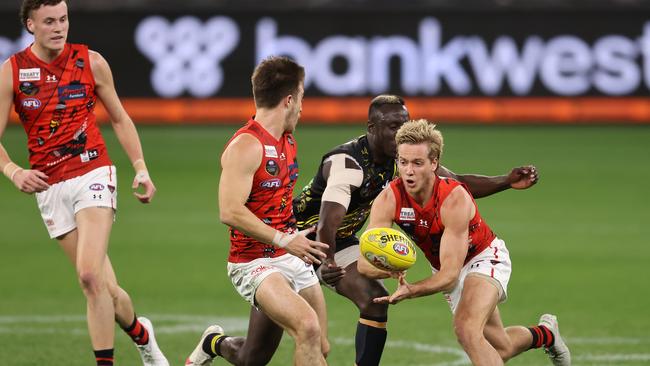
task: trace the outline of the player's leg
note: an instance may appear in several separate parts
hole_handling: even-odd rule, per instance
[[[300,296],[304,298],[314,310],[318,317],[321,333],[321,351],[326,358],[329,353],[330,347],[328,339],[327,314],[324,295],[319,284],[315,284],[299,291]]]
[[[387,337],[387,327],[388,304],[377,304],[373,302],[373,299],[378,297],[387,296],[388,292],[384,286],[380,281],[369,279],[358,272],[357,267],[357,262],[355,261],[345,268],[346,272],[345,276],[340,280],[336,287],[336,292],[351,300],[359,309],[360,315],[356,330],[355,343],[356,354],[355,361],[356,365],[363,366],[379,365],[380,361]]]
[[[294,364],[298,366],[326,365],[321,349],[321,332],[318,314],[310,305],[310,304],[293,290],[286,279],[282,274],[275,272],[268,276],[257,289],[255,297],[260,309],[272,320],[286,330],[295,341]]]
[[[283,334],[283,329],[262,312],[251,305],[251,310],[249,320],[248,332],[246,337],[235,337],[226,335],[220,327],[214,326],[208,328],[208,333],[204,335],[200,345],[203,351],[210,357],[205,360],[210,360],[217,356],[222,357],[232,364],[237,365],[265,365],[269,363],[278,346]],[[195,365],[200,365],[203,363],[197,362],[193,364],[191,360],[186,364]]]
[[[570,352],[560,336],[556,318],[552,315],[546,314],[541,317],[539,325],[527,327],[521,326],[511,326],[504,328],[499,312],[497,308],[488,321],[484,330],[484,335],[500,354],[504,362],[528,350],[540,348],[544,347],[554,365],[559,366],[571,366]]]
[[[488,279],[481,275],[473,275],[469,274],[464,280],[462,294],[454,315],[454,329],[459,342],[471,360],[473,365],[503,365],[503,360],[497,351],[488,341],[484,335],[484,328],[489,318],[496,308],[499,298],[499,289]]]
[[[109,236],[113,221],[113,208],[106,208],[91,207],[80,210],[74,217],[78,228],[58,238],[59,244],[75,266],[79,282],[87,302],[87,322],[92,345],[95,351],[111,350],[109,358],[108,352],[101,352],[101,358],[112,359],[112,353],[114,337],[114,325],[115,317],[113,301],[107,287],[104,267]]]
[[[115,320],[127,335],[132,339],[138,350],[145,366],[169,366],[168,361],[157,344],[152,323],[148,318],[136,316],[131,298],[125,290],[119,286],[117,279],[110,260],[107,255],[105,263],[106,279],[109,292],[113,301],[115,312]]]
[[[531,348],[533,338],[530,331],[526,327],[520,326],[512,326],[504,328],[498,307],[497,307],[489,318],[484,329],[484,334],[489,343],[497,350],[504,362]]]

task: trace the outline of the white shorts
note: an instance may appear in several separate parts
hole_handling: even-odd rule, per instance
[[[52,185],[44,192],[36,193],[37,203],[43,219],[51,238],[56,238],[73,230],[77,227],[75,219],[75,214],[82,209],[90,207],[109,207],[116,211],[117,186],[116,171],[114,166],[105,166],[93,170],[81,176],[72,178]]]
[[[297,292],[314,285],[318,285],[319,281],[314,270],[313,265],[309,265],[300,259],[288,253],[274,258],[259,258],[247,263],[233,263],[229,262],[227,266],[228,274],[237,292],[247,301],[256,307],[255,294],[257,290],[266,277],[273,273],[277,272],[283,275],[287,280],[292,288]]]
[[[460,273],[457,286],[450,292],[443,294],[451,309],[454,314],[460,301],[466,277],[470,274],[475,274],[482,275],[492,282],[499,290],[499,303],[504,302],[507,298],[507,287],[512,270],[512,266],[508,251],[503,240],[495,238],[487,248],[463,266]],[[433,268],[433,273],[438,272]]]

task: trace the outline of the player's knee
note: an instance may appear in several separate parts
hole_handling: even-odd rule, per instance
[[[364,314],[375,317],[386,317],[388,313],[388,304],[378,304],[373,302],[373,298],[388,296],[388,292],[384,289],[377,289],[369,292],[361,298],[356,300],[355,302],[361,314]]]
[[[469,321],[464,319],[454,319],[454,330],[458,341],[465,349],[479,342],[482,336],[478,330],[477,332],[476,326]]]
[[[321,332],[320,325],[317,318],[315,317],[306,317],[300,320],[297,327],[296,331],[296,335],[297,341],[307,343],[314,343],[320,345],[320,338]]]
[[[94,296],[100,293],[104,284],[103,283],[103,279],[101,275],[95,271],[91,270],[80,270],[78,274],[79,282],[82,289],[87,296]]]

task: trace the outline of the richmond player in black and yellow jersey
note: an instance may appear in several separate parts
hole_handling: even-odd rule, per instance
[[[359,254],[357,233],[364,225],[369,215],[372,202],[382,190],[397,176],[395,133],[410,117],[403,98],[392,95],[380,95],[373,99],[369,108],[367,130],[366,134],[336,147],[324,155],[316,175],[293,201],[294,213],[300,230],[317,225],[316,240],[329,245],[328,257],[317,270],[322,282],[353,302],[360,312],[355,341],[356,355],[355,365],[362,366],[379,364],[386,339],[387,304],[374,304],[371,299],[389,294],[380,280],[372,280],[358,273],[356,264]],[[526,189],[535,184],[538,178],[536,168],[532,166],[514,168],[508,175],[490,177],[478,175],[457,175],[440,165],[437,171],[438,176],[454,178],[467,185],[475,198],[487,196],[509,188]]]

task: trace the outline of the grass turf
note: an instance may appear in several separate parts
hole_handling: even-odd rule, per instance
[[[440,126],[446,141],[443,164],[456,172],[473,172],[493,175],[505,173],[518,164],[536,163],[541,175],[540,183],[529,191],[508,191],[478,201],[482,216],[508,245],[514,265],[507,302],[500,307],[505,324],[534,324],[542,312],[558,313],[563,335],[571,346],[575,365],[646,365],[650,363],[650,318],[645,314],[650,305],[646,268],[650,258],[647,183],[650,178],[650,128],[622,126]],[[139,314],[150,316],[156,326],[158,341],[173,365],[181,364],[195,345],[204,327],[212,321],[221,322],[234,334],[244,334],[249,308],[236,294],[225,273],[228,243],[225,227],[219,223],[216,199],[220,151],[237,126],[193,127],[140,127],[140,132],[151,173],[159,191],[151,206],[140,205],[130,194],[132,170],[111,129],[103,129],[112,158],[118,167],[119,197],[117,221],[113,229],[109,253],[122,286],[131,294]],[[48,240],[33,197],[20,193],[3,177],[0,186],[0,365],[86,365],[94,363],[84,320],[85,303],[72,267],[54,241]],[[389,341],[383,359],[383,365],[468,365],[454,338],[449,310],[440,295],[403,302],[390,308]],[[363,126],[299,126],[297,135],[301,173],[297,190],[311,178],[324,151],[363,132]],[[326,289],[331,347],[330,365],[351,365],[354,359],[354,331],[358,313],[351,303]],[[25,132],[14,126],[6,130],[2,142],[15,161],[26,167]],[[117,365],[140,365],[138,354],[119,328],[116,332]],[[514,365],[549,365],[542,351],[531,351],[508,363]],[[287,335],[270,365],[290,365],[293,344]],[[427,263],[421,259],[409,273],[410,281],[427,276]]]

